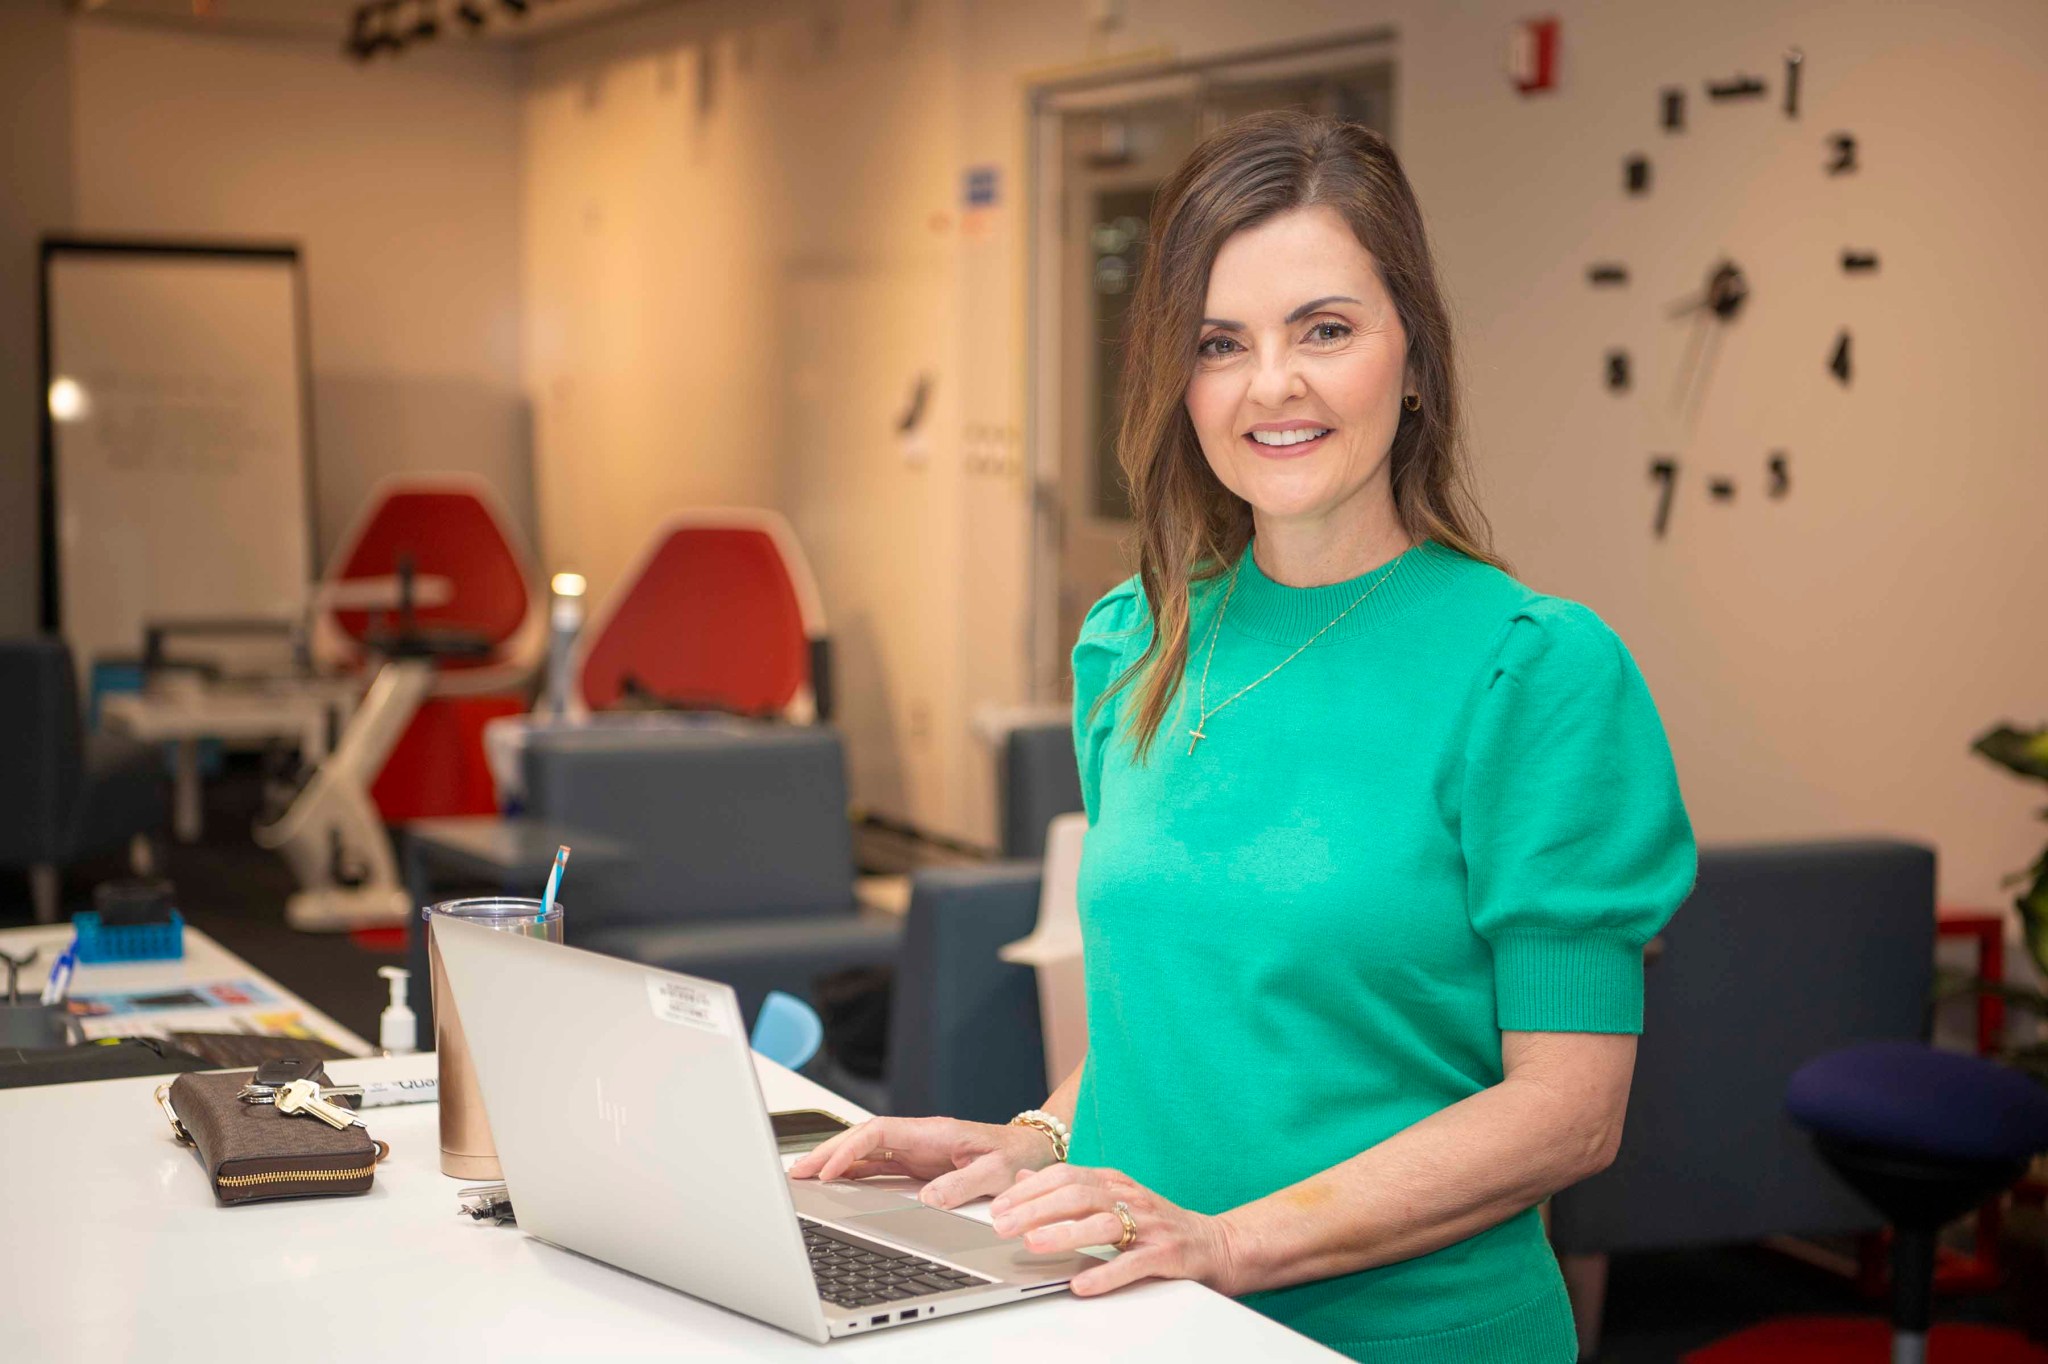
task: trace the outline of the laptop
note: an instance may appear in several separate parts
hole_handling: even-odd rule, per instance
[[[452,995],[460,1016],[519,1227],[539,1238],[820,1343],[1051,1294],[1100,1260],[1082,1253],[1034,1254],[977,1220],[922,1205],[900,1182],[793,1180],[784,1172],[734,992],[723,984],[445,918],[433,927]]]

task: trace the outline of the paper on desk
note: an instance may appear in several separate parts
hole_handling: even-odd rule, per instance
[[[119,1037],[150,1037],[167,1040],[172,1032],[227,1032],[317,1040],[347,1051],[355,1049],[348,1040],[329,1031],[254,981],[241,979],[150,990],[103,993],[74,997],[67,1005],[88,1039]]]

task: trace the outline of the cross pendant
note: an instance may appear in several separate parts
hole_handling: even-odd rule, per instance
[[[1207,736],[1199,726],[1189,730],[1191,741],[1188,754],[1192,755],[1195,751],[1196,745]]]

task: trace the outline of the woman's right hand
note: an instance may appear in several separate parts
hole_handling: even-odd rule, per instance
[[[941,1117],[909,1118],[878,1117],[846,1130],[801,1157],[788,1169],[791,1177],[827,1180],[892,1175],[928,1180],[919,1197],[929,1206],[948,1209],[1009,1189],[1022,1172],[1038,1170],[1055,1163],[1052,1142],[1043,1132],[1030,1126],[982,1124]]]

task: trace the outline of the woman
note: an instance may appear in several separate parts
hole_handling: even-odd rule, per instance
[[[1042,1251],[1115,1244],[1123,1253],[1072,1282],[1081,1297],[1149,1277],[1195,1278],[1361,1361],[1571,1361],[1577,1353],[1569,1305],[1534,1205],[1608,1164],[1617,1149],[1641,1020],[1642,949],[1692,887],[1696,856],[1661,723],[1621,641],[1586,607],[1523,588],[1495,560],[1463,483],[1449,326],[1413,195],[1390,149],[1367,129],[1281,112],[1242,120],[1205,141],[1159,193],[1154,247],[1136,296],[1121,450],[1140,530],[1140,573],[1093,607],[1075,650],[1076,738],[1090,828],[1080,880],[1090,1043],[1084,1063],[1045,1103],[1006,1128],[938,1119],[875,1119],[801,1161],[800,1176],[915,1175],[938,1207],[994,1193],[995,1227]]]

